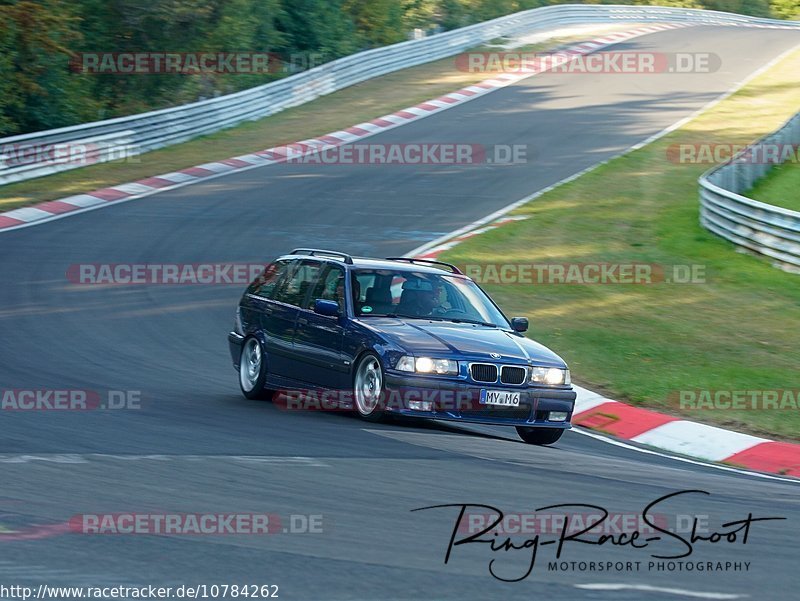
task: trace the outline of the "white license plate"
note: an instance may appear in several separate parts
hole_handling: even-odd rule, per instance
[[[481,389],[480,400],[480,404],[506,406],[519,406],[521,393],[501,390],[495,390]]]

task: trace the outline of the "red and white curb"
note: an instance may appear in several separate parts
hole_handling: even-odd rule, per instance
[[[628,440],[682,455],[754,470],[791,476],[800,477],[800,445],[775,441],[686,420],[611,400],[578,386],[574,386],[577,396],[572,422],[576,425],[585,427]]]
[[[287,151],[295,158],[312,155],[327,149],[351,143],[418,120],[459,105],[543,72],[553,67],[567,64],[576,58],[633,38],[661,31],[694,26],[686,23],[666,23],[649,25],[622,32],[612,33],[570,46],[559,51],[547,67],[532,65],[518,73],[505,73],[459,90],[399,111],[316,138],[196,166],[127,183],[0,213],[0,232],[9,231],[140,198],[229,174],[287,161]]]

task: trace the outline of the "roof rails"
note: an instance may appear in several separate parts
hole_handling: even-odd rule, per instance
[[[463,275],[463,274],[455,265],[448,263],[440,261],[428,259],[423,259],[403,257],[387,257],[386,260],[399,261],[412,263],[419,263],[426,264],[439,265],[444,266],[450,269],[454,274],[458,274]]]
[[[353,260],[351,256],[347,254],[335,251],[321,249],[303,248],[296,248],[288,254],[293,255],[297,255],[320,256],[340,259],[347,264],[353,264]]]

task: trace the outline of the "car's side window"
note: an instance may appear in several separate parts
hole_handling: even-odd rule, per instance
[[[300,263],[279,288],[275,295],[275,300],[288,304],[296,306],[304,305],[304,302],[309,289],[316,280],[323,265],[318,261],[305,260]]]
[[[270,263],[259,278],[252,286],[250,291],[251,293],[268,299],[272,298],[275,291],[282,279],[286,275],[290,262],[286,260]]]
[[[306,308],[313,309],[314,301],[319,299],[336,301],[342,311],[344,308],[344,289],[345,275],[344,270],[337,266],[333,265],[329,265],[318,280],[307,301]]]

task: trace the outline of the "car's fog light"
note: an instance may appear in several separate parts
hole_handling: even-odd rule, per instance
[[[549,421],[561,422],[566,421],[568,414],[567,412],[555,411],[550,411],[548,416]]]
[[[432,402],[428,401],[410,400],[408,404],[409,409],[419,411],[424,411],[428,412],[432,410]]]

